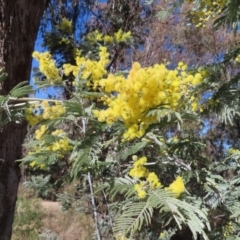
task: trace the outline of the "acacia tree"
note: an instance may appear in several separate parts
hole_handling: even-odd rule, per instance
[[[174,239],[198,239],[199,234],[204,239],[222,239],[227,236],[237,236],[239,231],[239,195],[238,182],[239,163],[234,165],[236,177],[229,180],[221,176],[228,169],[232,168],[231,163],[239,158],[239,151],[233,151],[236,155],[228,157],[230,161],[228,167],[226,159],[213,159],[219,167],[209,162],[202,150],[204,146],[197,136],[197,117],[203,115],[198,111],[199,99],[192,94],[201,95],[203,91],[213,90],[212,104],[205,103],[204,113],[209,113],[209,108],[217,116],[222,108],[228,111],[221,114],[229,120],[238,111],[239,101],[233,93],[238,93],[238,76],[226,81],[225,85],[220,80],[219,75],[213,75],[213,71],[207,74],[200,68],[198,72],[191,69],[187,71],[187,67],[183,62],[179,62],[175,71],[169,69],[163,64],[148,68],[142,68],[139,63],[134,63],[130,73],[107,74],[107,65],[110,59],[106,47],[102,46],[103,42],[127,39],[130,34],[118,31],[116,38],[109,36],[104,36],[98,33],[88,38],[99,46],[97,59],[90,55],[83,56],[79,52],[76,58],[76,63],[69,63],[56,67],[55,62],[49,53],[34,53],[34,57],[40,62],[40,70],[50,84],[57,84],[64,85],[67,78],[72,79],[74,88],[72,94],[73,98],[63,103],[54,100],[42,101],[26,110],[28,121],[33,124],[35,118],[36,131],[29,145],[31,152],[22,162],[38,169],[52,170],[55,164],[61,167],[65,165],[70,166],[71,176],[77,179],[84,175],[90,179],[94,178],[95,187],[100,180],[105,183],[104,190],[114,197],[110,217],[114,214],[115,222],[113,230],[116,239],[125,239],[132,236],[137,239],[156,239],[171,239],[175,233]],[[174,138],[168,134],[170,128],[179,128],[183,121],[189,126],[192,122],[194,136],[185,136],[186,131]],[[240,53],[239,49],[230,56],[232,60]],[[64,122],[71,130],[62,129]],[[188,196],[185,191],[185,186],[192,196]],[[34,108],[42,109],[37,114]],[[212,226],[212,231],[207,233],[210,228],[209,221]],[[64,19],[67,25],[72,25]],[[116,178],[117,170],[120,176]],[[94,101],[93,106],[88,105]],[[9,100],[9,95],[4,98]],[[116,208],[118,213],[113,213]],[[91,187],[91,197],[93,192]],[[96,216],[96,226],[98,220]]]
[[[0,94],[7,95],[14,86],[27,79],[29,79],[31,66],[31,56],[33,49],[41,18],[48,2],[48,0],[18,0],[14,1],[2,0],[0,2],[0,62],[1,68],[4,68],[7,74],[7,79],[0,86]],[[20,171],[19,167],[14,161],[22,157],[22,148],[21,146],[26,133],[26,122],[21,123],[11,122],[0,128],[0,240],[7,240],[11,238],[12,226],[14,215],[14,211],[17,195],[18,186],[20,178]]]

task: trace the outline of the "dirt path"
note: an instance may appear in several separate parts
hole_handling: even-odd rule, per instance
[[[43,201],[42,202],[42,208],[43,206],[44,210],[49,211],[61,211],[61,207],[59,202]]]
[[[87,215],[80,214],[74,210],[63,212],[61,210],[61,204],[58,202],[46,201],[42,201],[41,203],[43,211],[45,215],[43,222],[43,229],[49,230],[57,236],[61,240],[88,240],[92,239],[93,228],[94,224],[93,224],[91,216]]]

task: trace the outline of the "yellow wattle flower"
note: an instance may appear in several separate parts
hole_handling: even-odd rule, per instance
[[[155,172],[149,172],[147,168],[143,165],[146,163],[147,163],[147,158],[144,156],[140,158],[139,158],[135,155],[133,155],[132,158],[134,162],[133,167],[129,172],[129,175],[134,178],[138,178],[140,181],[140,184],[135,184],[134,189],[136,191],[139,198],[145,198],[147,194],[147,188],[154,189],[160,188],[161,186],[160,180],[159,179]],[[144,181],[140,180],[141,179],[145,179]]]
[[[141,198],[145,198],[147,194],[145,190],[141,189],[142,190],[138,190],[138,197]]]
[[[202,82],[203,79],[201,73],[197,73],[194,75],[189,75],[189,73],[185,71],[187,67],[184,63],[180,62],[176,70],[169,70],[165,64],[157,64],[152,67],[144,68],[137,62],[135,62],[127,77],[110,74],[105,79],[103,78],[98,81],[98,86],[105,95],[104,99],[98,99],[108,106],[103,110],[94,111],[95,116],[102,122],[104,121],[109,124],[111,124],[117,121],[122,121],[126,128],[126,130],[123,135],[123,140],[131,140],[135,138],[139,138],[143,136],[150,125],[159,121],[158,120],[157,116],[146,116],[148,111],[159,106],[174,110],[178,107],[181,107],[183,96],[187,96],[193,86]],[[113,91],[118,94],[113,95]]]
[[[184,182],[182,177],[178,176],[174,182],[169,185],[170,186],[164,189],[167,191],[171,191],[171,192],[176,194],[176,197],[179,197],[184,191],[185,193],[185,187]]]
[[[39,68],[40,72],[44,74],[51,83],[52,84],[62,82],[62,79],[60,75],[59,76],[59,71],[55,64],[55,62],[52,58],[52,55],[48,52],[40,53],[36,51],[31,55],[39,62]]]
[[[41,128],[35,131],[35,138],[38,140],[40,140],[46,131],[46,125],[42,125]]]

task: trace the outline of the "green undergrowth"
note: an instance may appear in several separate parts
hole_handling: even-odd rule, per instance
[[[13,229],[13,233],[12,240],[37,240],[42,227],[43,227],[43,222],[44,214],[41,205],[40,200],[35,198],[27,198],[22,196],[18,198],[16,206],[15,213]]]
[[[12,240],[90,240],[94,234],[94,226],[93,219],[91,214],[80,213],[80,212],[76,210],[76,207],[72,207],[68,210],[62,211],[63,208],[60,203],[41,199],[36,197],[36,193],[33,189],[25,188],[21,185],[20,186],[18,195],[18,199],[16,204],[14,222],[13,227]]]

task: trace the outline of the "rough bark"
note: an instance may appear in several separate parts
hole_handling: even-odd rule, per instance
[[[47,3],[47,0],[0,0],[0,67],[4,67],[8,75],[7,80],[0,87],[0,94],[7,94],[16,85],[20,82],[29,79],[31,64],[31,54],[33,50],[36,37],[40,21]],[[13,122],[4,126],[0,131],[0,240],[7,240],[11,239],[12,227],[14,216],[14,210],[17,197],[17,193],[20,176],[19,166],[15,162],[15,160],[21,158],[22,151],[21,146],[26,133],[26,123],[18,124]]]

